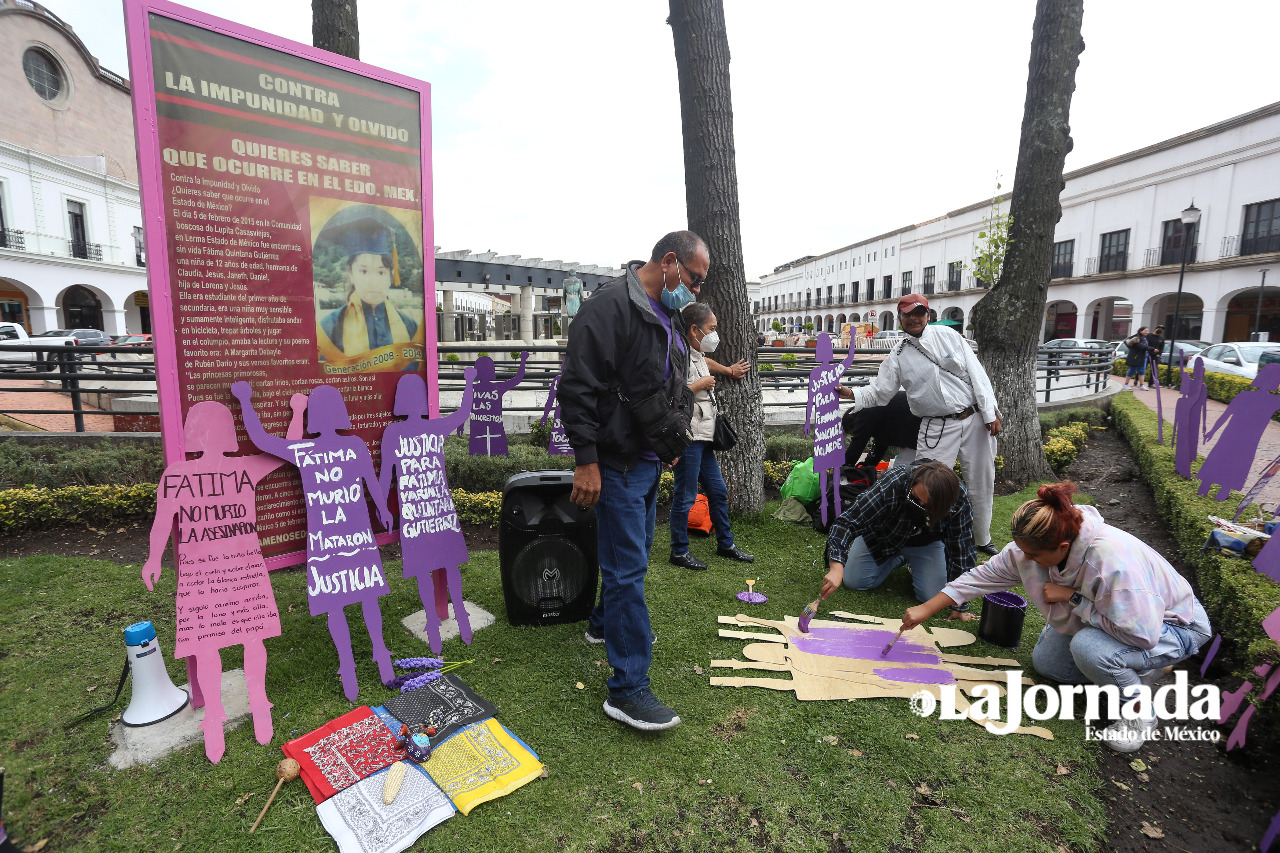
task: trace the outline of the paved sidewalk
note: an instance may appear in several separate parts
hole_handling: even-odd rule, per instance
[[[46,387],[51,393],[37,393],[0,390],[0,413],[41,430],[75,432],[75,423],[69,394],[59,392],[56,387],[40,379],[14,379],[0,376],[0,388]],[[89,414],[100,410],[82,404],[86,432],[113,432],[113,417],[109,414]],[[67,415],[53,414],[9,414],[15,410],[42,409],[66,411]]]
[[[1275,459],[1280,456],[1280,424],[1272,420],[1267,426],[1256,450],[1250,476],[1246,482],[1244,491],[1251,489],[1264,469]],[[1164,442],[1171,445],[1174,410],[1179,394],[1176,390],[1162,389],[1158,391],[1129,391],[1154,412],[1157,408],[1157,393],[1160,397],[1164,423]],[[1280,502],[1280,474],[1267,485],[1257,499],[1267,505],[1268,512],[1274,512]],[[1208,428],[1212,428],[1227,407],[1226,404],[1211,399],[1207,402]],[[1225,429],[1206,442],[1202,440],[1197,454],[1203,457],[1214,447]],[[1230,519],[1235,513],[1238,505],[1237,501],[1228,500],[1221,503],[1221,516]],[[1110,382],[1112,387],[1122,387],[1123,379],[1112,376]]]

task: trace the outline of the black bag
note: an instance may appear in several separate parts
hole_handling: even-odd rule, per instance
[[[856,466],[845,465],[842,470],[850,482],[839,485],[841,512],[847,511],[857,499],[873,485],[876,479],[874,469],[868,474]],[[824,524],[821,518],[820,504],[816,503],[810,511],[812,526],[816,533],[827,534],[831,522],[836,517],[834,513],[835,485],[834,478],[827,483],[827,509],[828,521]]]
[[[710,446],[713,451],[729,451],[738,443],[738,434],[722,415],[719,405],[713,392],[711,398],[717,412],[714,427],[713,438]]]
[[[654,452],[664,464],[673,464],[693,441],[689,413],[684,409],[674,406],[662,389],[641,400],[633,402],[623,395],[618,388],[617,395],[629,408],[636,423]]]

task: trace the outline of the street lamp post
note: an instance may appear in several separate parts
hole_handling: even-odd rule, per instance
[[[1260,324],[1261,318],[1261,312],[1264,288],[1266,276],[1269,269],[1261,269],[1261,279],[1259,287],[1257,307],[1256,312],[1254,341],[1262,341]]]
[[[1181,220],[1184,226],[1181,264],[1176,297],[1173,323],[1170,335],[1169,354],[1169,363],[1172,368],[1174,362],[1180,321],[1180,306],[1189,244],[1191,233],[1200,217],[1201,211],[1195,207],[1193,199],[1192,204],[1181,213]],[[1155,377],[1158,381],[1159,354],[1157,353],[1156,371]]]

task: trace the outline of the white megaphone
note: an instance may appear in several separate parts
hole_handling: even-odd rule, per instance
[[[153,624],[149,621],[140,621],[129,626],[124,630],[128,663],[132,673],[132,694],[130,703],[120,719],[124,725],[134,727],[150,725],[168,718],[184,708],[190,700],[187,692],[175,686],[168,676]]]

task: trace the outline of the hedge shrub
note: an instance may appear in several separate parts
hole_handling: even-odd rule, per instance
[[[65,444],[31,445],[12,440],[0,442],[0,488],[20,488],[31,485],[52,489],[73,486],[105,485],[124,486],[157,482],[164,467],[162,452],[158,444],[108,441],[71,445]]]
[[[1056,473],[1060,474],[1074,459],[1085,444],[1089,436],[1091,426],[1084,422],[1074,422],[1050,429],[1045,437],[1044,448],[1047,459]]]
[[[1098,427],[1105,426],[1108,418],[1107,412],[1096,407],[1077,407],[1068,409],[1046,411],[1039,414],[1039,419],[1042,436],[1047,436],[1050,430],[1067,424],[1081,422],[1091,427]]]
[[[1229,515],[1242,497],[1234,491],[1230,500],[1222,503],[1197,494],[1198,480],[1181,478],[1174,470],[1173,449],[1169,444],[1157,444],[1156,415],[1132,396],[1118,396],[1112,401],[1111,415],[1133,450],[1144,477],[1153,490],[1157,504],[1177,542],[1182,560],[1195,569],[1201,596],[1216,633],[1223,635],[1223,648],[1231,654],[1239,674],[1245,674],[1255,666],[1280,661],[1280,646],[1265,634],[1260,623],[1280,605],[1280,585],[1255,571],[1248,561],[1201,549],[1213,528],[1207,515]]]
[[[155,513],[156,487],[153,483],[126,486],[73,486],[61,488],[42,488],[32,487],[0,491],[0,536],[61,525],[80,524],[108,526]]]
[[[468,450],[468,441],[465,437],[451,436],[446,440],[444,453],[447,479],[450,487],[454,489],[460,488],[473,493],[501,491],[508,479],[515,474],[527,471],[544,470],[571,470],[575,465],[573,456],[548,455],[545,448],[535,447],[528,443],[528,439],[508,436],[508,456],[470,456]]]
[[[802,461],[813,455],[813,438],[799,435],[792,435],[781,434],[765,437],[765,460],[772,462]]]

